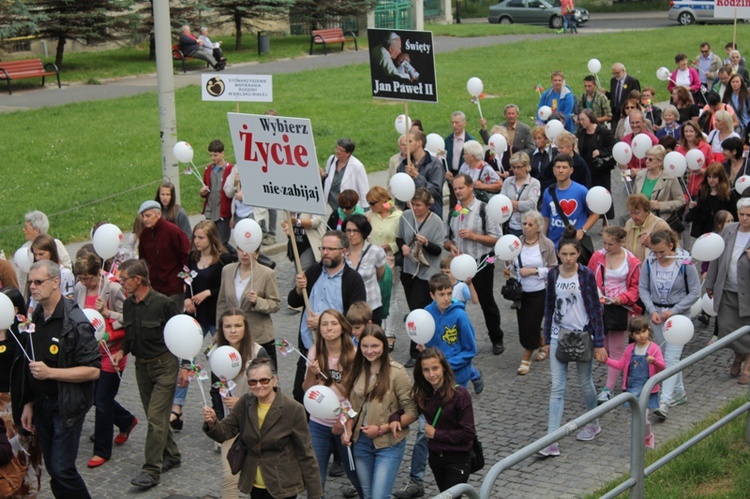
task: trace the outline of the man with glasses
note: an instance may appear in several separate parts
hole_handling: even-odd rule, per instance
[[[363,280],[359,273],[346,264],[344,257],[348,248],[348,239],[342,231],[329,231],[323,236],[320,249],[321,263],[311,266],[304,274],[297,274],[294,288],[288,293],[288,304],[292,307],[304,307],[301,316],[298,341],[299,350],[305,355],[314,342],[314,336],[317,332],[319,316],[322,312],[330,308],[337,310],[346,315],[351,304],[360,301],[366,301],[366,292]],[[302,385],[306,369],[305,358],[300,358],[298,362],[293,391],[294,399],[301,403],[304,395]],[[305,290],[308,296],[307,303],[303,296]]]
[[[634,137],[640,134],[645,134],[651,139],[652,145],[656,145],[659,143],[659,139],[652,133],[646,129],[642,111],[638,110],[633,110],[629,115],[629,121],[632,132],[623,136],[621,141],[631,145]],[[645,168],[645,158],[638,159],[634,153],[629,164],[625,168],[625,165],[620,165],[620,169],[631,169],[631,177],[634,177],[635,175],[640,169]]]
[[[75,302],[63,298],[60,288],[60,265],[49,260],[41,260],[31,266],[28,278],[31,296],[38,304],[32,316],[24,349],[32,360],[27,363],[25,357],[18,355],[12,366],[11,377],[13,385],[11,392],[15,418],[21,410],[20,423],[28,431],[36,434],[40,444],[53,495],[57,497],[91,498],[87,488],[75,465],[84,419],[93,402],[95,382],[100,373],[101,359],[93,327]]]
[[[693,61],[693,66],[697,68],[702,85],[709,88],[717,77],[717,72],[723,65],[722,59],[711,51],[710,43],[704,41],[700,46],[700,54]]]
[[[610,91],[605,93],[611,104],[612,116],[611,126],[613,131],[616,130],[620,117],[621,106],[628,96],[633,90],[641,91],[639,80],[627,74],[625,66],[622,63],[618,62],[612,66],[612,73],[613,77],[610,81]],[[604,89],[599,90],[604,91]]]
[[[142,403],[148,422],[148,428],[145,444],[145,460],[141,472],[131,479],[131,485],[146,489],[160,484],[160,474],[181,465],[181,454],[173,438],[169,425],[170,412],[175,392],[175,378],[179,387],[185,387],[188,382],[188,370],[179,369],[178,359],[170,352],[165,343],[163,333],[166,322],[179,313],[174,301],[151,287],[148,268],[143,261],[131,259],[121,263],[119,281],[128,296],[123,306],[123,321],[126,332],[121,349],[113,355],[113,362],[116,366],[124,355],[132,354],[136,357],[135,366],[136,378]]]

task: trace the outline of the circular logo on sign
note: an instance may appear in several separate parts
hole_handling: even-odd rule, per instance
[[[208,94],[214,97],[219,97],[224,93],[225,89],[225,84],[219,77],[214,77],[209,79],[206,83],[206,90]]]
[[[55,355],[57,354],[59,350],[58,346],[53,344],[53,345],[50,346],[49,350],[51,354]]]

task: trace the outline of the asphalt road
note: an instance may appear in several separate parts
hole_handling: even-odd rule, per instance
[[[640,12],[606,13],[592,13],[588,22],[580,26],[582,33],[594,31],[617,31],[641,29],[650,29],[668,27],[680,27],[677,23],[668,19],[668,13],[666,8],[662,11]],[[470,18],[468,19],[462,19],[462,23],[469,24],[478,24],[487,23],[487,18]]]

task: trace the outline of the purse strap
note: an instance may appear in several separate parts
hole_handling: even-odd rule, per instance
[[[568,218],[563,211],[560,205],[555,191],[556,185],[552,184],[548,189],[548,191],[555,205],[558,215],[566,226],[571,225]]]

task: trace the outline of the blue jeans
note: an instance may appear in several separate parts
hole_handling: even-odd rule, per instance
[[[426,421],[424,415],[420,414],[418,420],[416,439],[412,452],[410,476],[410,481],[416,483],[423,483],[425,471],[427,465],[429,452],[427,439],[424,432]]]
[[[96,383],[95,396],[95,412],[94,455],[108,459],[111,457],[113,440],[113,427],[117,426],[121,432],[127,432],[133,424],[135,416],[125,409],[115,400],[120,384],[120,379],[116,373],[101,371],[100,376]]]
[[[649,320],[654,336],[655,341],[659,346],[663,345],[663,354],[666,366],[668,368],[678,363],[680,359],[684,346],[682,345],[673,345],[669,343],[665,343],[663,332],[663,325],[657,325]],[[669,404],[674,392],[685,393],[682,372],[681,372],[661,382],[660,403]],[[664,309],[658,309],[660,313]]]
[[[550,395],[548,426],[548,433],[555,431],[560,427],[562,417],[564,409],[564,398],[567,386],[567,381],[568,363],[559,362],[556,358],[556,352],[558,343],[557,339],[553,338],[550,344],[550,355],[549,355],[552,378],[552,385]],[[591,410],[597,407],[597,395],[592,376],[592,360],[587,363],[580,362],[576,363],[577,376],[579,388],[583,394],[587,411]]]
[[[91,499],[86,485],[76,468],[76,461],[84,418],[70,428],[63,428],[59,412],[58,400],[38,396],[34,402],[33,409],[33,423],[36,429],[36,434],[41,448],[46,470],[50,476],[51,491],[56,499]]]
[[[172,405],[178,405],[182,407],[185,403],[188,391],[189,384],[184,387],[176,387],[174,400]],[[216,332],[216,324],[208,327],[203,327],[203,333],[204,339],[209,332],[213,338]],[[193,363],[195,363],[195,359],[193,359]]]
[[[353,452],[357,469],[357,473],[362,489],[364,499],[390,499],[392,490],[405,450],[405,438],[393,446],[376,449],[371,439],[361,433],[353,446]]]
[[[322,486],[324,491],[327,474],[329,459],[334,450],[338,453],[348,478],[355,487],[360,495],[362,494],[355,468],[350,468],[348,454],[345,447],[341,442],[341,436],[333,434],[332,428],[310,420],[309,423],[312,447],[315,453],[319,468]]]

